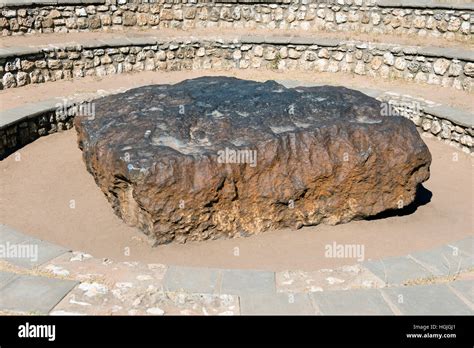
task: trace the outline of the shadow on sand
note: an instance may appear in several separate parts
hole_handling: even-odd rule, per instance
[[[387,210],[365,219],[370,221],[375,220],[383,219],[396,216],[402,216],[409,215],[415,212],[419,206],[427,205],[431,200],[433,194],[421,184],[418,184],[415,199],[412,203],[406,206],[401,209],[393,209]]]

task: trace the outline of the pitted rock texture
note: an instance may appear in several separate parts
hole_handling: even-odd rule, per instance
[[[335,224],[371,216],[386,210],[400,208],[414,201],[417,186],[429,178],[430,153],[412,122],[400,116],[381,116],[383,108],[380,102],[359,92],[341,87],[298,87],[290,90],[272,80],[263,83],[227,77],[206,77],[183,81],[174,85],[154,85],[133,89],[121,94],[95,100],[95,117],[78,116],[75,120],[79,143],[87,167],[119,216],[127,223],[139,227],[158,244],[241,236],[284,227],[300,227],[322,223]]]

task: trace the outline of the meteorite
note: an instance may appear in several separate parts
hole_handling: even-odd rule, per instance
[[[141,229],[157,243],[196,241],[226,237],[244,236],[285,227],[298,228],[322,223],[337,224],[372,216],[388,209],[398,209],[414,201],[417,186],[428,179],[431,155],[412,122],[401,116],[383,116],[380,102],[360,92],[342,87],[326,86],[287,88],[273,81],[257,82],[228,77],[204,77],[184,81],[173,85],[149,85],[95,100],[95,117],[75,117],[79,143],[86,166],[118,215],[127,223]]]

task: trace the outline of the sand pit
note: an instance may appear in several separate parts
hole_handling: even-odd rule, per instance
[[[421,205],[411,214],[381,218],[370,221],[358,221],[336,226],[322,225],[295,230],[272,231],[246,238],[167,245],[151,248],[141,232],[124,224],[113,212],[105,197],[96,185],[92,177],[86,170],[76,143],[75,129],[41,138],[0,162],[0,174],[2,179],[0,185],[0,221],[21,231],[75,250],[81,250],[100,257],[132,261],[141,261],[193,266],[264,269],[273,270],[296,269],[312,270],[356,263],[356,258],[325,258],[325,245],[330,244],[359,244],[365,246],[365,259],[399,255],[430,248],[466,237],[472,233],[472,158],[437,140],[424,138],[432,154],[431,177],[425,185],[432,195],[425,193],[424,200],[431,199],[427,204]]]

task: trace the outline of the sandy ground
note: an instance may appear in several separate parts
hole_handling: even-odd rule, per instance
[[[360,244],[364,246],[366,259],[400,255],[423,249],[427,249],[468,236],[473,230],[473,203],[472,158],[435,139],[425,139],[433,155],[432,176],[424,186],[432,193],[431,202],[421,206],[412,214],[367,221],[358,221],[336,226],[323,225],[295,230],[272,231],[246,238],[183,244],[173,244],[151,248],[138,230],[127,226],[116,216],[90,174],[86,171],[80,151],[77,147],[75,130],[71,130],[41,138],[0,162],[0,222],[37,237],[77,250],[87,251],[97,257],[105,257],[118,260],[141,261],[194,266],[263,269],[273,270],[296,269],[312,270],[356,263],[356,259],[325,258],[325,246],[335,242],[339,244]],[[75,209],[70,208],[71,200],[75,200]]]
[[[400,80],[387,80],[343,73],[328,73],[301,71],[272,71],[264,69],[256,70],[249,69],[243,70],[233,69],[235,70],[218,71],[202,70],[167,72],[158,71],[154,72],[142,72],[107,76],[102,78],[88,77],[72,80],[63,80],[40,84],[29,85],[18,88],[0,90],[0,109],[7,109],[25,105],[25,101],[31,103],[57,97],[69,97],[87,94],[94,95],[100,90],[111,91],[116,91],[150,84],[163,83],[175,83],[190,78],[206,75],[222,75],[264,81],[269,79],[282,80],[295,80],[357,88],[364,87],[376,89],[393,91],[402,94],[420,97],[424,99],[474,112],[474,103],[472,103],[472,94],[465,91],[461,91],[450,88],[444,88],[437,86],[426,85]]]
[[[382,43],[392,43],[394,44],[447,47],[453,47],[465,49],[474,49],[474,40],[460,40],[448,41],[442,38],[432,37],[426,37],[392,34],[362,33],[352,32],[335,32],[312,30],[288,30],[274,29],[270,30],[258,29],[234,29],[216,28],[194,29],[185,30],[161,28],[159,29],[131,29],[127,28],[123,30],[117,30],[90,32],[54,33],[27,35],[21,35],[0,37],[0,47],[37,46],[94,39],[122,36],[127,34],[156,36],[167,39],[172,38],[182,38],[189,39],[193,37],[208,37],[233,38],[244,35],[281,36],[298,36],[303,37],[307,36],[316,37]]]

